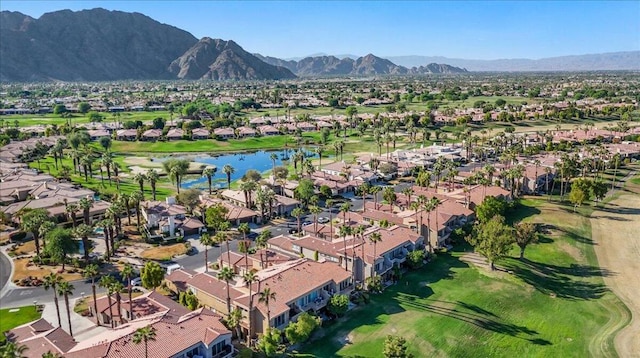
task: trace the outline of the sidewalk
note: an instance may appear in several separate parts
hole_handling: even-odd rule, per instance
[[[92,317],[84,317],[72,310],[78,298],[70,300],[71,322],[75,340],[78,341],[100,334],[108,330],[106,327],[102,327],[96,326],[95,322]],[[56,328],[58,325],[55,303],[48,303],[44,305],[44,309],[42,313],[42,317]],[[69,331],[66,306],[63,298],[59,298],[60,316],[62,325],[62,329],[68,333]]]

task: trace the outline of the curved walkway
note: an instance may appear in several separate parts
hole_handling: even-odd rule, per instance
[[[11,259],[5,254],[4,250],[0,250],[0,297],[2,297],[9,285],[9,280],[12,274],[13,266],[12,268]]]
[[[625,327],[621,329],[614,339],[615,348],[620,357],[640,357],[640,282],[638,278],[640,270],[640,186],[627,182],[627,186],[619,191],[618,196],[604,207],[597,210],[591,215],[592,237],[599,264],[602,269],[612,273],[603,279],[607,285],[627,306],[631,312],[631,322]]]

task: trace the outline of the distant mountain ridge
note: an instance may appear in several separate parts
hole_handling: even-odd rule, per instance
[[[0,63],[0,81],[81,81],[179,79],[252,80],[296,78],[289,70],[267,64],[245,51],[233,41],[215,40],[208,38],[199,40],[186,31],[156,21],[142,14],[100,9],[77,11],[65,10],[47,13],[36,19],[20,13],[4,11],[0,13],[0,49],[2,56]]]
[[[397,64],[410,67],[433,62],[446,63],[454,66],[466,68],[470,71],[508,72],[525,71],[586,71],[609,70],[640,70],[640,51],[628,51],[624,52],[617,52],[594,54],[563,56],[538,59],[508,59],[482,60],[451,58],[439,56],[390,56],[384,57]]]
[[[446,64],[440,64],[432,63],[421,66],[409,68],[403,66],[399,66],[389,60],[369,54],[365,56],[354,59],[347,57],[341,59],[335,56],[323,56],[307,57],[297,61],[293,60],[285,60],[273,57],[255,54],[255,56],[272,65],[285,67],[295,74],[302,77],[345,76],[399,75],[422,74],[442,74],[465,73],[466,69],[454,67]]]

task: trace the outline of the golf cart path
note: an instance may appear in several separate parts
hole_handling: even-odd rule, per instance
[[[614,339],[615,348],[620,357],[640,357],[640,230],[640,186],[627,182],[626,188],[621,190],[619,197],[613,200],[602,209],[595,210],[591,216],[592,236],[594,247],[600,266],[604,272],[611,272],[603,278],[607,285],[626,305],[631,312],[631,320],[629,324],[620,330]]]

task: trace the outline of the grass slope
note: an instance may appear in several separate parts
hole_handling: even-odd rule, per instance
[[[601,327],[609,322],[613,313],[622,311],[624,306],[604,285],[597,263],[590,238],[590,225],[587,219],[553,203],[535,199],[523,201],[523,206],[511,215],[510,220],[529,220],[547,224],[543,240],[527,249],[526,260],[506,259],[498,265],[513,271],[513,275],[502,272],[490,272],[473,267],[461,260],[462,252],[441,255],[433,262],[419,271],[407,274],[400,283],[373,297],[370,304],[357,308],[339,321],[326,324],[318,334],[323,336],[303,347],[301,356],[381,357],[384,338],[389,334],[398,334],[407,337],[411,353],[417,356],[444,356],[459,357],[482,356],[517,356],[538,357],[549,356],[578,357],[598,355],[616,356],[612,346],[605,344],[598,347],[605,351],[590,352],[590,342],[598,337]],[[515,246],[511,256],[517,257]],[[345,345],[345,337],[350,343]]]

